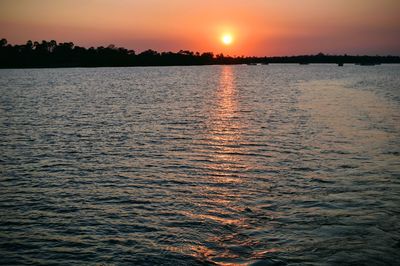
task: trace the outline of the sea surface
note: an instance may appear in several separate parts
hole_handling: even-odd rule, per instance
[[[276,65],[255,66],[242,65],[232,66],[36,69],[0,70],[0,265],[314,265],[400,265],[400,65],[359,66],[351,65]]]

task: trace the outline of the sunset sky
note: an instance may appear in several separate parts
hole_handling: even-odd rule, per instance
[[[203,52],[208,51],[233,55],[279,55],[312,54],[320,52],[335,54],[359,54],[400,55],[400,0],[394,0],[217,0],[50,0],[0,0],[0,38],[6,38],[10,43],[21,44],[29,40],[55,40],[59,42],[70,41],[85,47],[113,44],[131,49],[139,52],[149,48],[161,51],[172,51],[187,50]],[[222,41],[223,34],[231,34],[231,43],[227,44]]]

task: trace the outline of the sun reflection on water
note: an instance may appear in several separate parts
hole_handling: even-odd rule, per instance
[[[186,216],[204,223],[212,230],[218,230],[219,232],[210,236],[204,243],[187,247],[194,256],[202,260],[211,261],[220,265],[232,265],[230,261],[239,259],[231,247],[242,247],[248,246],[249,239],[243,238],[239,232],[248,227],[247,217],[242,215],[244,210],[243,201],[243,195],[246,175],[246,171],[249,167],[243,156],[246,152],[243,146],[243,134],[244,128],[243,119],[240,115],[239,92],[235,82],[235,75],[233,66],[224,66],[220,68],[219,82],[216,91],[213,104],[208,107],[209,118],[207,134],[203,145],[209,148],[205,151],[210,162],[205,167],[207,171],[207,184],[202,187],[202,198],[206,199],[199,204],[201,211],[187,212]]]
[[[230,66],[225,66],[221,69],[219,85],[217,92],[216,103],[216,108],[213,110],[211,118],[211,128],[209,134],[210,144],[215,148],[216,152],[212,153],[213,160],[219,163],[210,166],[212,171],[216,171],[220,170],[227,171],[231,173],[239,170],[245,166],[241,164],[238,154],[242,153],[240,145],[242,134],[242,127],[238,111],[239,108],[237,87],[235,86],[234,69]]]

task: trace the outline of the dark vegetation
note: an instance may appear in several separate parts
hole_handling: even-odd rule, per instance
[[[110,45],[106,47],[101,46],[96,48],[92,47],[88,48],[77,46],[70,42],[58,43],[53,40],[49,41],[35,42],[29,41],[23,45],[14,45],[8,44],[6,39],[0,39],[0,68],[29,68],[52,67],[93,67],[116,66],[159,66],[182,65],[237,64],[258,64],[281,63],[297,63],[301,64],[318,63],[333,63],[340,64],[349,63],[365,65],[371,65],[385,63],[400,63],[400,56],[360,56],[338,55],[327,55],[320,53],[316,55],[287,56],[281,57],[233,57],[220,54],[215,55],[211,52],[201,53],[184,50],[177,52],[164,52],[160,53],[150,49],[136,55],[135,51]]]

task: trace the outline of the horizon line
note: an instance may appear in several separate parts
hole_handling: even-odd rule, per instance
[[[349,56],[360,57],[364,56],[373,57],[400,57],[400,55],[394,54],[349,54],[345,52],[341,54],[339,53],[325,53],[321,51],[317,52],[300,54],[272,55],[264,55],[260,56],[254,55],[234,55],[224,54],[223,52],[205,51],[201,52],[192,50],[184,49],[180,49],[175,51],[167,50],[156,50],[151,48],[140,50],[130,49],[122,46],[118,46],[112,43],[105,46],[101,45],[97,46],[83,46],[76,44],[72,41],[57,42],[56,40],[52,39],[48,41],[43,39],[39,42],[38,40],[33,41],[29,39],[23,44],[19,44],[15,43],[13,44],[8,42],[6,38],[0,38],[1,41],[5,40],[6,42],[5,46],[9,45],[14,46],[22,46],[26,45],[29,41],[33,44],[37,43],[40,44],[44,41],[48,43],[54,41],[57,45],[67,43],[72,43],[74,47],[78,47],[83,48],[88,50],[92,48],[96,49],[100,48],[119,49],[125,49],[129,51],[133,51],[137,55],[147,51],[152,51],[156,52],[160,54],[165,53],[171,53],[190,52],[194,54],[204,54],[211,53],[215,56],[222,55],[225,57],[236,58],[262,58],[285,57],[312,56]]]

